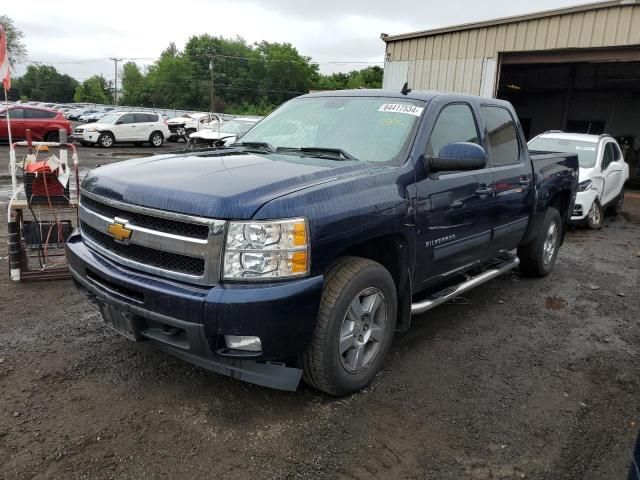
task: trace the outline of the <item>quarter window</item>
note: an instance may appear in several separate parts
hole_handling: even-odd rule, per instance
[[[508,110],[504,108],[495,106],[483,106],[482,111],[487,127],[489,144],[491,148],[491,156],[493,165],[506,165],[519,163],[519,145],[516,126],[512,116]]]
[[[433,128],[427,149],[427,155],[433,156],[437,157],[442,147],[451,143],[462,142],[467,142],[479,144],[479,137],[477,127],[473,113],[470,107],[466,104],[453,104],[445,107],[440,113]]]

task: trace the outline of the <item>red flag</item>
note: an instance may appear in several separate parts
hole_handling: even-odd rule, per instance
[[[7,47],[7,41],[6,32],[4,27],[0,26],[0,80],[2,80],[3,84],[5,90],[9,90],[11,85],[10,78],[10,67],[8,54]]]

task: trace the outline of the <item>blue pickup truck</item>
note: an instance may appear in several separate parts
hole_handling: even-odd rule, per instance
[[[68,257],[75,284],[100,309],[104,322],[133,341],[149,341],[171,354],[216,372],[272,388],[295,390],[302,376],[309,385],[334,396],[349,394],[365,387],[381,368],[395,332],[407,330],[411,318],[515,267],[530,276],[546,276],[554,265],[576,194],[578,161],[574,154],[530,154],[514,109],[505,101],[451,93],[413,92],[406,88],[401,91],[376,90],[336,91],[305,95],[287,102],[253,128],[235,145],[131,160],[95,169],[81,183],[80,230],[68,240]]]

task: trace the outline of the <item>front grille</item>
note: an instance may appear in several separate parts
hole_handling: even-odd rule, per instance
[[[173,125],[169,124],[168,127],[171,133],[179,133],[177,132],[185,126],[181,125]]]
[[[95,229],[84,222],[81,223],[82,234],[91,241],[99,246],[112,252],[125,259],[165,270],[196,276],[203,276],[205,269],[205,260],[202,258],[195,258],[168,252],[158,250],[133,244],[125,244],[117,242],[110,236]]]
[[[82,195],[81,204],[88,209],[101,215],[111,218],[119,217],[134,225],[166,233],[201,239],[206,239],[209,234],[209,227],[205,225],[188,223],[156,217],[138,213],[132,212],[101,203]]]

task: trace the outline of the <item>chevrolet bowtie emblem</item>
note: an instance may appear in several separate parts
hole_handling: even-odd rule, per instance
[[[115,221],[107,226],[107,232],[112,235],[115,240],[119,242],[124,242],[128,241],[131,237],[133,233],[131,229],[127,229],[124,222]]]

